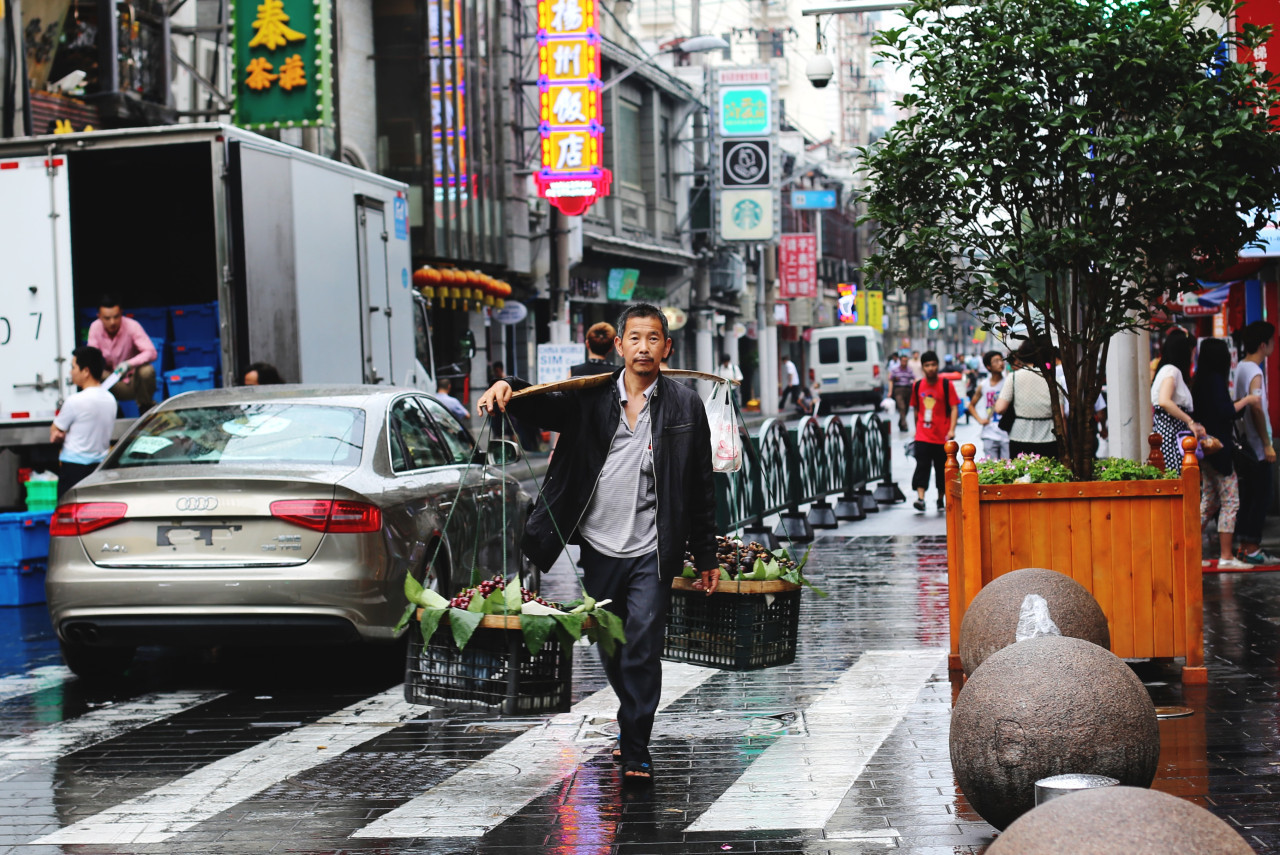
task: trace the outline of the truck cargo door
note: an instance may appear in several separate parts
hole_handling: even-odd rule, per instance
[[[391,333],[392,311],[390,303],[390,284],[388,276],[386,213],[382,201],[363,196],[357,196],[357,218],[363,337],[364,378],[366,383],[392,383],[394,377],[391,356]]]
[[[75,345],[71,280],[71,257],[68,174],[65,155],[0,159],[0,255],[0,375],[0,424],[20,424],[52,419],[63,397],[70,391],[63,378],[69,378],[69,355]]]

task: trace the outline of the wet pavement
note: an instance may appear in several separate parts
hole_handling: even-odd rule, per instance
[[[572,711],[514,719],[404,703],[399,673],[403,651],[335,652],[327,649],[191,652],[145,649],[128,676],[106,689],[90,687],[63,670],[43,606],[0,611],[0,853],[441,853],[812,853],[980,853],[995,835],[957,792],[947,753],[949,710],[961,683],[945,669],[948,634],[945,541],[931,490],[924,516],[904,504],[821,533],[810,557],[810,576],[830,597],[803,593],[795,663],[747,673],[668,663],[654,746],[657,780],[652,789],[624,790],[610,756],[613,702],[592,648],[575,648]],[[1237,828],[1258,852],[1280,852],[1280,671],[1280,573],[1206,575],[1204,605],[1210,685],[1183,690],[1171,662],[1135,663],[1157,704],[1191,706],[1194,716],[1161,721],[1162,757],[1155,787],[1200,803]],[[574,594],[573,567],[564,559],[545,579],[545,594]],[[906,461],[897,460],[897,484],[907,491]]]

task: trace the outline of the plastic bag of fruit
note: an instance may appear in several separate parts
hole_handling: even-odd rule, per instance
[[[742,463],[742,444],[737,415],[732,396],[731,384],[725,383],[714,383],[712,391],[705,404],[710,429],[713,470],[719,472],[735,472],[740,470]]]

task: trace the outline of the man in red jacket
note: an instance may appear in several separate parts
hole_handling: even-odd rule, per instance
[[[939,376],[939,361],[936,352],[926,351],[920,359],[925,378],[916,381],[912,388],[911,403],[916,415],[916,428],[914,446],[916,469],[911,483],[918,495],[913,507],[919,512],[925,512],[925,495],[928,484],[930,467],[934,468],[938,493],[937,508],[941,511],[945,506],[944,468],[945,464],[945,443],[955,437],[960,401],[952,382]]]

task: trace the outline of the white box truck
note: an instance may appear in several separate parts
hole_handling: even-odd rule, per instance
[[[69,375],[70,354],[103,293],[115,295],[126,309],[216,302],[221,385],[233,385],[252,361],[272,362],[288,382],[395,384],[433,390],[426,310],[411,284],[407,191],[405,184],[228,126],[203,124],[0,140],[0,447],[21,448],[48,443],[48,424],[72,388]]]

